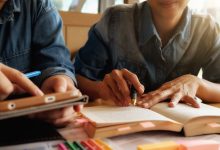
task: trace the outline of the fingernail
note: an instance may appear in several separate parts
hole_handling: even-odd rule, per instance
[[[174,104],[171,102],[169,102],[168,105],[170,107],[174,107]]]
[[[144,92],[145,88],[142,84],[142,87],[141,87]]]
[[[83,109],[83,105],[76,105],[78,106],[74,106],[74,110],[75,112],[79,112]]]
[[[173,102],[173,103],[175,107],[178,103],[179,102]]]
[[[197,108],[200,108],[200,104],[198,103],[197,102],[195,107]]]
[[[137,104],[140,105],[144,102],[141,101],[138,101]]]
[[[62,86],[61,86],[58,88],[59,92],[66,92],[66,88]]]
[[[143,85],[141,86],[140,86],[138,90],[142,92],[143,93],[145,89]]]
[[[35,92],[35,94],[39,96],[43,96],[45,94],[39,89],[38,88]]]
[[[82,110],[84,106],[82,105],[78,106],[80,107],[80,110]]]
[[[177,101],[171,101],[170,103],[174,104],[173,105],[174,108],[178,103]]]
[[[79,95],[79,91],[78,90],[74,90],[72,94],[74,96],[78,96]]]
[[[146,108],[149,108],[149,104],[147,103],[146,103],[142,105]]]

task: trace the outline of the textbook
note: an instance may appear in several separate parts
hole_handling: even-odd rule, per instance
[[[185,136],[193,136],[205,134],[220,133],[220,109],[206,104],[201,103],[199,108],[194,108],[191,106],[181,103],[172,108],[168,106],[168,102],[163,102],[155,105],[149,109],[142,108],[134,106],[125,107],[111,106],[103,106],[85,107],[81,112],[84,118],[85,118],[89,121],[85,125],[85,130],[90,137],[100,138],[116,136],[131,133],[143,131],[164,130],[178,132],[184,131]]]

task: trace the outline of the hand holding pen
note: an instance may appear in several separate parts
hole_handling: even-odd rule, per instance
[[[136,106],[137,102],[137,92],[134,86],[132,85],[130,89],[130,91],[131,97],[130,95],[131,99],[131,104],[134,106]]]
[[[2,100],[8,97],[10,94],[20,92],[18,91],[23,91],[28,93],[32,95],[43,95],[43,92],[30,80],[26,77],[25,76],[24,74],[17,70],[0,63],[0,100]]]
[[[140,82],[137,76],[133,73],[126,69],[119,70],[115,69],[110,73],[105,75],[103,81],[99,82],[97,87],[98,91],[99,97],[105,100],[109,99],[114,101],[115,104],[121,106],[127,106],[129,105],[131,101],[130,90],[130,85],[133,85],[139,95],[143,94],[144,90],[144,87]]]

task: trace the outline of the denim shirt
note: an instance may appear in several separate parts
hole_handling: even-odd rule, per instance
[[[164,83],[186,74],[197,75],[201,68],[203,71],[203,78],[213,82],[220,83],[220,30],[219,26],[209,15],[195,14],[188,8],[185,9],[183,16],[172,37],[166,45],[162,47],[161,40],[152,19],[151,9],[147,1],[139,4],[127,5],[121,5],[112,7],[107,10],[101,20],[90,29],[89,38],[85,45],[80,49],[75,59],[75,65],[76,73],[92,80],[102,80],[105,74],[109,73],[114,69],[119,69],[126,68],[134,73],[138,76],[141,83],[144,84],[146,91],[150,91],[156,89]]]
[[[0,12],[0,62],[6,65],[17,69],[24,73],[36,70],[42,71],[42,74],[35,80],[36,84],[40,85],[45,79],[53,75],[64,74],[70,77],[75,81],[74,71],[70,59],[70,55],[68,50],[65,45],[62,33],[62,22],[61,18],[55,8],[52,4],[50,0],[8,0],[5,4]]]

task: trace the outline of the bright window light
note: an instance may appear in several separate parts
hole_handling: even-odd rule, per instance
[[[86,1],[83,6],[82,8],[82,12],[87,13],[98,13],[98,0],[86,0]]]

